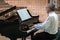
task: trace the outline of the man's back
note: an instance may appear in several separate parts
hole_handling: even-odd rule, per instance
[[[58,32],[58,17],[56,13],[55,12],[51,12],[50,17],[51,15],[53,19],[52,20],[50,32],[51,30],[51,34],[52,32],[54,34]]]
[[[53,18],[51,19],[51,24],[50,24],[50,27],[47,28],[46,30],[48,32],[47,30],[49,30],[49,32],[50,34],[56,34],[58,32],[58,17],[57,14],[55,12],[50,12],[49,16],[51,16]],[[49,29],[50,29],[50,30]]]

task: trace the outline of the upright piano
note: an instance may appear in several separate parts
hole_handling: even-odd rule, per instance
[[[16,40],[17,38],[21,38],[22,36],[22,40],[26,40],[26,37],[33,34],[36,30],[34,29],[36,28],[31,28],[31,26],[33,26],[35,24],[39,23],[39,16],[32,16],[29,11],[28,9],[22,9],[16,10],[16,6],[12,7],[2,12],[0,12],[0,16],[2,16],[9,13],[10,12],[15,10],[17,15],[18,16],[14,15],[13,15],[5,18],[7,19],[3,21],[1,19],[0,24],[0,34],[9,38],[12,40]]]

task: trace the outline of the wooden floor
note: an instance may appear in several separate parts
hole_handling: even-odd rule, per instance
[[[10,39],[4,36],[1,36],[0,34],[0,40],[10,40]],[[27,40],[31,40],[29,36],[27,39]],[[16,39],[19,40],[21,40],[21,38]]]

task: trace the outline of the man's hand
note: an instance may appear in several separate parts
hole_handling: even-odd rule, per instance
[[[40,23],[33,25],[33,28],[36,28],[38,31],[33,34],[36,35],[38,33],[44,32],[44,30],[42,29],[37,29],[38,27],[41,23]]]
[[[42,29],[41,24],[43,23],[39,23],[34,25],[33,25],[35,29],[36,27],[37,30]]]
[[[33,34],[36,35],[38,33],[44,32],[45,31],[41,29],[36,32]]]

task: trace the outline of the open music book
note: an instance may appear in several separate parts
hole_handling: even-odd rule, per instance
[[[27,10],[28,9],[21,9],[17,10],[17,11],[22,21],[26,20],[32,17],[30,15]]]

